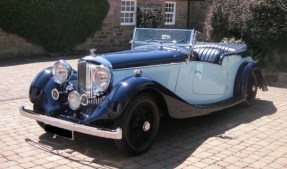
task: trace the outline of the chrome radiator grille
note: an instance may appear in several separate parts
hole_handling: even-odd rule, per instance
[[[90,115],[94,112],[98,105],[103,101],[104,97],[105,96],[100,97],[96,97],[94,94],[95,89],[96,90],[93,85],[92,76],[94,70],[96,65],[85,61],[86,60],[80,60],[78,64],[78,92],[81,94],[79,95],[86,94],[89,99],[88,101],[88,105],[86,106],[81,105],[81,112],[84,114],[89,116]]]

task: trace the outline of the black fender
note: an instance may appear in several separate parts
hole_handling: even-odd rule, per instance
[[[241,64],[237,72],[236,78],[234,84],[234,97],[239,97],[243,99],[245,99],[246,91],[247,80],[249,75],[252,71],[255,73],[259,88],[262,88],[263,91],[267,91],[267,89],[264,78],[259,68],[258,69],[254,62],[245,62]]]
[[[29,98],[32,103],[38,105],[43,109],[44,113],[50,114],[60,110],[64,108],[63,107],[60,100],[55,101],[52,97],[51,95],[51,91],[55,88],[62,92],[63,88],[63,85],[60,85],[54,81],[54,78],[52,72],[52,67],[50,67],[43,70],[39,73],[36,76],[32,82],[30,86],[29,93]],[[77,80],[77,72],[73,70],[73,74],[70,80],[70,81],[75,80]]]
[[[48,68],[47,68],[38,73],[34,79],[33,80],[30,86],[29,93],[29,98],[32,103],[40,105],[41,101],[41,98],[43,94],[43,89],[48,82],[53,76],[52,72],[52,68],[50,67]]]
[[[254,63],[252,62],[245,62],[241,64],[237,72],[237,73],[234,84],[234,92],[233,96],[236,97],[238,97],[244,99],[245,97],[245,91],[246,81],[250,72],[251,72],[254,67]]]
[[[105,110],[101,111],[106,111],[110,119],[114,119],[122,115],[127,106],[133,98],[137,95],[142,92],[146,92],[152,95],[156,99],[163,110],[166,110],[166,105],[165,100],[163,97],[163,93],[164,87],[157,82],[147,77],[143,76],[132,76],[130,77],[125,79],[118,83],[111,91],[106,101],[104,106],[102,105],[104,107],[106,106]]]

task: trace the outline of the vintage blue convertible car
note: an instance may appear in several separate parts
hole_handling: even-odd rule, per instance
[[[73,69],[66,61],[62,60],[57,61],[54,66],[46,69],[39,73],[32,82],[29,93],[30,101],[34,104],[33,108],[21,107],[19,112],[28,118],[35,119],[46,131],[72,138],[75,131],[95,136],[114,139],[118,148],[124,152],[135,155],[145,152],[150,148],[157,134],[160,122],[160,117],[167,116],[174,118],[187,118],[206,114],[227,108],[238,104],[251,105],[255,99],[258,87],[267,92],[263,76],[251,57],[248,53],[245,45],[195,42],[196,35],[194,30],[135,28],[131,50],[117,53],[101,54],[96,54],[92,51],[90,55],[79,60],[77,70]]]

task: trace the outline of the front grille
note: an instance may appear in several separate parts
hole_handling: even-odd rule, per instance
[[[86,94],[89,99],[88,104],[87,106],[82,106],[81,104],[81,113],[82,113],[88,116],[92,114],[100,103],[104,100],[105,97],[104,96],[100,97],[96,97],[93,93],[95,90],[92,79],[92,74],[94,70],[96,65],[85,61],[86,60],[80,60],[78,63],[78,92],[81,94],[79,95]]]

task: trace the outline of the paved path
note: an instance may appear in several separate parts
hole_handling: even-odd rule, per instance
[[[158,136],[150,151],[140,156],[134,157],[125,156],[118,152],[112,140],[99,138],[77,133],[75,142],[68,140],[45,133],[34,121],[19,115],[18,107],[23,104],[30,105],[28,97],[28,91],[30,83],[34,77],[40,70],[53,64],[53,61],[22,64],[11,66],[0,66],[0,168],[62,168],[140,168],[210,168],[214,169],[219,168],[287,168],[287,85],[280,88],[273,87],[269,87],[269,92],[258,92],[258,99],[252,107],[244,109],[238,107],[201,117],[182,120],[162,120]],[[69,60],[72,66],[76,67],[77,60]]]

